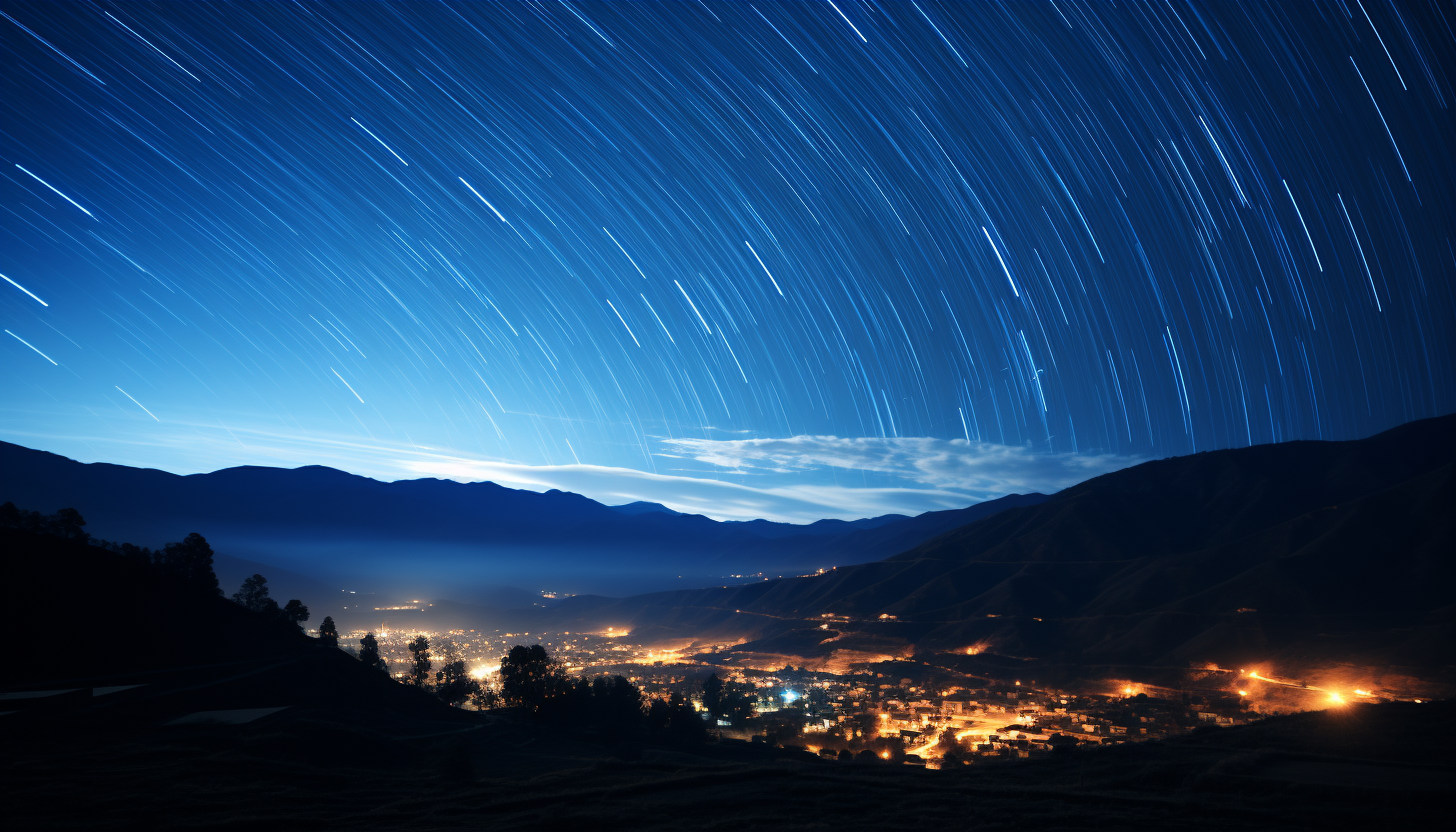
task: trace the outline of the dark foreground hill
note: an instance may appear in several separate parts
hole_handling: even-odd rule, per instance
[[[1272,663],[1290,670],[1341,664],[1450,679],[1456,648],[1456,510],[1456,416],[1409,424],[1368,439],[1348,442],[1298,442],[1213,452],[1152,462],[1092,479],[1034,506],[1009,509],[876,563],[841,568],[824,576],[623,599],[571,599],[553,612],[572,630],[608,624],[644,634],[711,640],[756,639],[736,650],[781,657],[823,657],[839,650],[896,655],[984,652],[1058,665],[1186,667],[1192,661],[1237,667]]]
[[[247,466],[188,476],[102,463],[88,464],[0,441],[0,501],[47,513],[68,506],[80,510],[92,535],[154,547],[196,531],[203,533],[220,555],[263,563],[341,588],[390,594],[395,598],[447,598],[456,602],[489,603],[492,589],[511,586],[562,591],[618,594],[719,583],[732,574],[802,575],[821,567],[878,560],[1004,508],[1038,503],[1044,495],[1015,495],[963,509],[927,513],[913,518],[896,515],[853,521],[825,520],[803,526],[768,521],[720,522],[698,515],[678,514],[645,504],[613,508],[574,493],[517,491],[494,484],[422,479],[386,483],[320,466],[286,469]]]
[[[1394,703],[1296,715],[1232,729],[1210,729],[1163,743],[1074,750],[1047,760],[1007,761],[938,772],[882,763],[831,762],[758,744],[646,745],[445,707],[417,689],[394,683],[351,657],[214,596],[180,592],[110,551],[6,529],[2,541],[12,582],[0,624],[12,640],[0,689],[0,814],[8,828],[89,830],[250,829],[870,829],[903,828],[1072,829],[1116,828],[1181,829],[1423,828],[1448,811],[1456,711],[1451,703]],[[54,603],[61,591],[86,602],[56,611],[53,629],[29,627],[30,608]]]
[[[367,669],[350,655],[306,636],[291,624],[262,616],[220,596],[176,584],[149,565],[86,543],[0,526],[0,564],[6,581],[0,624],[11,644],[0,667],[0,689],[85,689],[138,685],[108,702],[145,703],[147,712],[180,717],[188,709],[299,706],[326,700],[344,708],[424,709],[434,713],[453,713],[437,701]],[[0,704],[0,711],[48,705],[18,700]]]
[[[323,699],[243,724],[174,725],[115,709],[9,716],[0,738],[0,812],[10,828],[71,830],[338,829],[344,830],[563,829],[701,830],[928,829],[1045,830],[1137,829],[1141,830],[1432,829],[1448,814],[1456,776],[1449,751],[1456,738],[1456,709],[1451,703],[1367,705],[1270,719],[1254,725],[1205,731],[1160,743],[1075,750],[1061,757],[927,771],[907,766],[815,760],[758,746],[614,747],[581,735],[483,716],[459,722],[372,710],[343,710]]]

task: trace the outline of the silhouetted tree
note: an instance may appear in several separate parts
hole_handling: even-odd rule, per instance
[[[635,727],[642,717],[642,700],[640,690],[623,676],[615,675],[611,677],[598,677],[593,683],[594,718],[603,724],[619,730]]]
[[[190,534],[181,542],[168,543],[157,558],[157,565],[164,573],[193,588],[211,594],[222,595],[213,567],[213,551],[203,536],[195,532]]]
[[[802,735],[804,718],[802,709],[794,707],[785,707],[776,712],[760,716],[758,720],[762,725],[761,729],[769,745],[782,745],[794,740]]]
[[[722,680],[715,674],[711,674],[705,681],[703,685],[703,705],[710,715],[716,719],[722,716],[723,695],[724,687]]]
[[[299,599],[292,599],[282,608],[282,614],[283,618],[296,626],[301,632],[302,628],[302,623],[308,619],[310,614],[308,609]]]
[[[331,647],[338,647],[338,634],[335,623],[331,616],[326,616],[321,623],[318,630],[319,636],[319,640],[325,645]]]
[[[728,720],[735,726],[740,726],[754,714],[754,707],[757,701],[757,696],[752,685],[730,682],[725,684],[720,706],[722,717]]]
[[[642,701],[639,689],[622,676],[601,676],[594,679],[578,679],[574,681],[559,676],[554,687],[537,711],[538,716],[546,720],[575,725],[591,725],[606,734],[624,734],[634,730],[642,718]]]
[[[53,517],[53,522],[57,532],[68,539],[88,540],[89,536],[81,529],[87,525],[80,512],[73,508],[61,508]]]
[[[501,700],[499,692],[485,682],[480,682],[476,693],[472,695],[471,700],[477,710],[489,710],[500,706]]]
[[[22,510],[20,513],[20,527],[28,531],[45,534],[54,532],[52,526],[49,522],[48,518],[37,511],[28,511]]]
[[[287,622],[302,630],[302,623],[309,618],[309,609],[298,599],[289,600],[282,608],[269,594],[266,578],[260,574],[255,574],[245,580],[238,591],[232,595],[232,600],[245,608],[275,620]]]
[[[6,502],[0,509],[0,523],[8,527],[21,529],[25,531],[40,533],[46,533],[48,525],[42,515],[38,512],[21,509],[15,506],[13,502]]]
[[[270,597],[266,578],[260,574],[255,574],[243,581],[239,590],[232,595],[232,600],[245,608],[255,612],[266,614],[273,614],[279,610],[277,602]]]
[[[367,666],[375,668],[387,674],[388,666],[380,654],[378,642],[373,632],[369,632],[360,641],[359,659]]]
[[[696,744],[707,740],[707,728],[703,720],[687,701],[680,694],[674,693],[667,702],[656,698],[650,706],[646,718],[647,727],[650,733],[664,740],[680,744]]]
[[[942,732],[939,737],[937,744],[938,748],[943,752],[948,754],[960,749],[960,743],[956,738],[956,730],[952,727],[947,727]]]
[[[54,515],[43,515],[38,512],[21,509],[8,501],[0,506],[0,526],[22,529],[29,532],[64,537],[70,539],[88,540],[89,536],[81,529],[87,524],[78,511],[73,508],[63,508]]]
[[[428,638],[423,635],[419,635],[407,645],[413,657],[410,673],[410,678],[415,685],[423,687],[428,684],[432,664],[430,656],[430,646]]]
[[[144,565],[151,565],[153,554],[149,548],[139,547],[130,543],[121,543],[118,548],[119,553],[128,561],[134,563]]]
[[[458,658],[446,662],[436,676],[436,694],[441,700],[454,707],[459,707],[468,699],[472,699],[480,693],[481,685],[467,674],[465,660]]]
[[[561,670],[539,643],[529,646],[515,645],[501,661],[501,696],[508,706],[520,706],[536,712],[549,697],[556,694],[561,686]]]
[[[647,711],[645,719],[647,730],[654,735],[666,735],[671,721],[671,709],[666,701],[659,699],[653,699]]]

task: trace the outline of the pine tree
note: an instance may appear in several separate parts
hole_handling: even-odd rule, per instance
[[[360,660],[367,666],[375,668],[387,674],[388,666],[380,654],[378,642],[373,632],[369,632],[360,640],[361,646],[359,653]]]
[[[308,609],[299,599],[291,599],[283,608],[281,612],[283,618],[302,630],[302,623],[308,619],[310,614]]]
[[[338,647],[338,634],[335,623],[331,616],[326,616],[321,623],[318,629],[319,639],[324,645],[331,647]]]
[[[245,608],[255,612],[266,614],[278,610],[277,602],[270,597],[266,578],[260,574],[254,574],[243,582],[239,590],[232,595],[232,600]]]
[[[167,543],[163,552],[158,553],[156,564],[162,572],[197,590],[210,594],[222,595],[213,567],[213,551],[203,536],[195,532],[190,534],[181,542]]]
[[[407,645],[413,656],[410,676],[414,684],[422,687],[428,684],[432,663],[430,657],[430,646],[428,638],[423,635],[419,635]]]
[[[87,524],[80,513],[74,508],[61,508],[51,519],[58,532],[68,539],[86,540],[89,536],[81,529]]]

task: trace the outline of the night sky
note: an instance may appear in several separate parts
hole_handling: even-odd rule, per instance
[[[1348,439],[1455,409],[1456,16],[1443,0],[1215,3],[834,2],[401,4],[3,3],[4,91],[0,99],[0,274],[0,438],[78,458],[193,472],[240,464],[325,464],[385,479],[435,475],[577,491],[609,503],[648,499],[722,518],[856,516],[957,506],[1011,491],[1050,490],[1144,459],[1295,439]]]

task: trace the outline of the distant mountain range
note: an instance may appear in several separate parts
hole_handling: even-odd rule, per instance
[[[823,576],[616,599],[571,598],[546,613],[556,626],[583,630],[607,625],[632,628],[637,638],[753,639],[735,649],[744,656],[824,658],[837,652],[921,657],[971,668],[1000,656],[1049,664],[1182,666],[1209,661],[1241,666],[1276,660],[1287,666],[1351,664],[1400,672],[1401,667],[1456,677],[1456,415],[1410,423],[1367,439],[1344,442],[1290,442],[1159,460],[1098,477],[1032,505],[1012,508],[956,529],[879,562],[843,567]]]
[[[613,508],[573,493],[514,490],[494,484],[424,479],[386,483],[319,466],[290,469],[241,467],[188,476],[103,463],[87,464],[9,443],[0,443],[0,500],[47,513],[69,506],[81,511],[93,536],[155,547],[197,530],[218,551],[218,574],[229,591],[256,568],[271,576],[276,594],[319,605],[321,591],[337,599],[341,589],[379,593],[381,598],[447,598],[457,602],[526,605],[541,592],[623,594],[750,580],[733,576],[809,574],[819,568],[878,560],[1006,508],[1039,503],[1045,495],[1016,495],[958,510],[795,525],[765,521],[720,522],[643,501]]]

